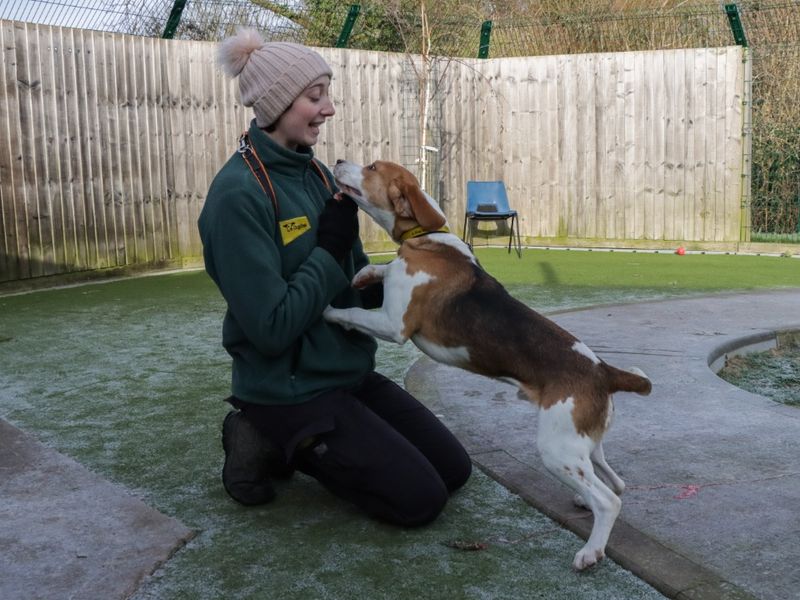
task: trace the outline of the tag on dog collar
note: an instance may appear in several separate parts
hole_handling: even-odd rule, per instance
[[[283,245],[286,246],[304,233],[310,229],[310,223],[307,215],[295,218],[279,221],[279,226]]]

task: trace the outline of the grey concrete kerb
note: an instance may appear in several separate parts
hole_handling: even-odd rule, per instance
[[[800,567],[795,541],[800,538],[800,410],[736,388],[717,377],[709,365],[717,366],[719,357],[744,345],[769,344],[777,332],[800,329],[800,290],[792,290],[686,299],[597,308],[551,315],[554,320],[577,336],[605,360],[620,367],[641,367],[654,382],[653,394],[646,398],[620,393],[615,399],[616,418],[604,442],[607,459],[627,483],[622,512],[609,541],[608,555],[672,598],[757,598],[779,600],[795,596],[800,586]],[[548,475],[535,451],[536,408],[518,399],[514,387],[422,359],[409,370],[406,385],[433,408],[463,441],[477,465],[551,517],[585,537],[591,527],[591,515],[572,506],[571,493]]]
[[[195,534],[178,521],[150,508],[124,488],[108,481],[69,458],[45,446],[29,435],[0,419],[0,566],[0,599],[126,598],[133,594],[143,579],[152,573]]]

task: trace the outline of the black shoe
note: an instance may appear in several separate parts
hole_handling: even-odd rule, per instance
[[[258,505],[267,503],[275,499],[275,491],[270,481],[270,474],[284,476],[287,469],[279,450],[273,447],[245,417],[240,411],[232,411],[224,418],[222,433],[222,442],[225,453],[225,460],[222,472],[223,485],[227,493],[235,500],[244,505]]]

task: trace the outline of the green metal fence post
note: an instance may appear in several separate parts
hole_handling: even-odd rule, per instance
[[[354,25],[361,8],[359,4],[355,4],[350,6],[344,25],[336,43],[336,48],[342,48],[346,47]]]
[[[744,47],[748,47],[748,44],[743,26],[741,22],[740,15],[736,3],[726,4],[724,8],[730,24],[734,38],[736,44]]]
[[[742,47],[742,56],[744,67],[744,89],[742,101],[742,136],[743,140],[742,149],[741,197],[740,206],[740,242],[747,242],[751,241],[752,213],[752,188],[752,82],[751,59],[746,36],[738,8],[734,2],[723,6],[733,34],[735,44]]]
[[[187,0],[175,0],[174,4],[162,35],[162,38],[168,39],[172,39],[179,24],[183,10],[186,4]]]
[[[489,54],[490,40],[491,37],[492,23],[491,19],[483,22],[481,29],[478,57],[483,59],[488,58]]]

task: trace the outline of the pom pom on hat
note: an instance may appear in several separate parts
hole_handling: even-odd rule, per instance
[[[228,75],[239,78],[239,89],[243,105],[253,107],[258,127],[265,127],[273,124],[310,83],[323,75],[333,76],[331,68],[319,54],[307,47],[289,42],[274,42],[266,43],[256,29],[240,29],[237,34],[223,41],[218,49],[218,62]]]
[[[225,73],[231,77],[235,77],[239,75],[247,63],[252,52],[261,49],[265,44],[264,40],[258,32],[254,29],[241,29],[236,36],[228,38],[221,43],[218,52],[218,61]]]

